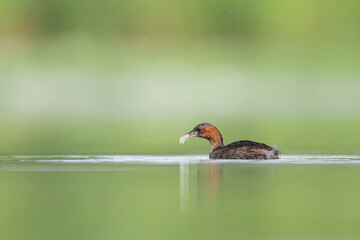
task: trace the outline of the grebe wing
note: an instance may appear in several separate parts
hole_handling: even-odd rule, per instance
[[[225,146],[225,147],[229,149],[236,148],[262,148],[271,150],[272,148],[269,146],[263,143],[256,142],[247,140],[240,140],[242,141],[237,141],[229,144]]]

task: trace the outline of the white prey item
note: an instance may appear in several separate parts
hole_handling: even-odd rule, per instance
[[[185,135],[179,138],[179,140],[180,144],[184,144],[185,142],[190,136],[189,134],[185,134]]]

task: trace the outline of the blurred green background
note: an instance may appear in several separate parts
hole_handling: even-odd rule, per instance
[[[241,1],[177,0],[171,1],[145,0],[125,1],[103,0],[86,1],[52,0],[0,0],[0,154],[162,154],[207,153],[210,147],[204,140],[195,139],[180,147],[177,139],[200,122],[214,123],[223,132],[225,143],[242,139],[250,139],[277,146],[282,153],[359,154],[360,88],[360,2],[356,0],[332,1],[309,0],[271,1]]]

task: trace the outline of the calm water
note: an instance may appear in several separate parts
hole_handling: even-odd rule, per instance
[[[9,240],[97,239],[282,239],[360,239],[360,156],[285,155],[279,160],[264,161],[248,160],[209,160],[206,155],[184,156],[113,156],[0,156],[0,239]]]

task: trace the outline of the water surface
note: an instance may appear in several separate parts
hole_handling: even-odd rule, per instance
[[[116,155],[73,155],[69,156],[0,156],[0,239],[189,239],[360,239],[360,155],[284,155],[280,160],[209,160],[206,155],[166,156]]]

